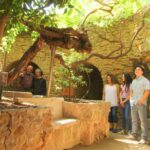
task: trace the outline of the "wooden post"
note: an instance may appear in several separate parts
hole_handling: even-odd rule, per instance
[[[50,65],[49,78],[47,79],[49,79],[47,93],[48,98],[49,97],[51,93],[52,79],[53,75],[53,71],[54,61],[56,48],[54,47],[50,47],[51,54],[50,59]]]
[[[2,71],[6,70],[5,69],[6,61],[7,56],[7,52],[4,53],[4,58],[2,67]],[[2,98],[3,86],[4,85],[0,85],[0,101]]]

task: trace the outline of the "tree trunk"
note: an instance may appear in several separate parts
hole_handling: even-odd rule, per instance
[[[9,84],[18,77],[18,76],[25,68],[31,61],[41,49],[43,44],[42,45],[43,41],[41,38],[38,38],[34,43],[24,54],[18,63],[16,67],[17,68],[15,68],[11,71],[9,72],[8,83]]]
[[[4,34],[5,27],[9,19],[8,15],[5,15],[5,14],[1,16],[0,19],[0,43],[2,39],[2,38]]]
[[[6,64],[7,52],[5,52],[4,57],[2,68],[2,71],[6,70],[5,69]],[[2,100],[2,95],[3,89],[3,85],[0,84],[0,100]]]
[[[54,64],[55,54],[56,48],[54,47],[49,48],[51,49],[51,55],[50,62],[50,66],[49,79],[47,92],[47,96],[50,96],[51,92],[52,80],[53,74],[53,70]]]

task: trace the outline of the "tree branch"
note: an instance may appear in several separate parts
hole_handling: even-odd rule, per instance
[[[5,27],[7,23],[9,20],[9,16],[6,14],[5,14],[1,16],[0,19],[0,41],[1,43],[2,38],[4,34]]]
[[[144,25],[144,20],[143,20],[141,25],[140,26],[136,31],[133,36],[131,40],[130,45],[128,49],[128,50],[123,53],[123,51],[122,51],[124,47],[123,43],[120,41],[120,47],[115,50],[111,52],[107,55],[100,54],[96,53],[91,53],[91,55],[90,55],[86,58],[83,60],[78,61],[71,64],[72,69],[73,68],[80,64],[85,63],[91,59],[91,58],[96,57],[100,58],[101,59],[117,59],[126,55],[131,51],[135,40],[140,31],[142,30],[145,24]],[[112,55],[117,52],[120,51],[120,54],[119,54],[115,56]]]
[[[19,61],[17,65],[14,69],[9,72],[8,83],[9,84],[18,77],[18,76],[25,68],[31,61],[41,49],[43,45],[43,41],[44,42],[42,38],[41,40],[40,36],[28,50],[27,50]]]
[[[35,25],[32,23],[25,21],[21,22],[32,30],[39,32],[41,36],[45,41],[48,45],[53,45],[51,46],[59,47],[67,49],[75,48],[74,49],[79,52],[85,52],[83,51],[90,52],[91,52],[92,47],[90,42],[88,38],[88,35],[84,32],[79,31],[75,30],[72,28],[64,28],[58,29],[60,28],[55,28],[51,27],[51,28],[40,26],[39,28],[35,28]]]

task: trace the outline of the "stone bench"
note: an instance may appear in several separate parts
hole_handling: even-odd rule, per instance
[[[44,150],[62,150],[71,148],[76,145],[81,144],[86,145],[90,145],[97,141],[101,140],[104,138],[109,136],[109,132],[108,115],[110,107],[108,103],[104,102],[94,103],[81,103],[65,102],[63,98],[18,98],[19,102],[25,103],[29,103],[41,106],[45,106],[50,108],[51,109],[52,119],[51,126],[52,124],[51,136],[47,139]]]

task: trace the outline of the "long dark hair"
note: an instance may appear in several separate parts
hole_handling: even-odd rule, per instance
[[[132,78],[129,73],[123,73],[125,80],[123,83],[125,86],[126,84],[127,89],[129,89],[130,85],[132,82]]]

